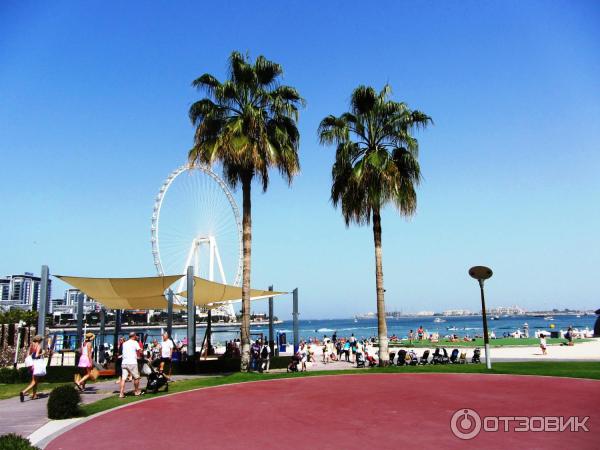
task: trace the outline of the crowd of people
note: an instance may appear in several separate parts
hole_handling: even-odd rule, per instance
[[[336,361],[344,361],[350,363],[356,363],[363,361],[370,365],[375,365],[377,352],[374,346],[375,338],[365,339],[357,339],[353,334],[349,337],[338,338],[337,333],[334,333],[330,338],[325,334],[322,340],[315,338],[300,341],[298,350],[294,356],[294,362],[300,366],[298,370],[303,371],[307,371],[307,363],[318,363],[327,364]],[[317,354],[320,354],[320,362],[317,358]]]

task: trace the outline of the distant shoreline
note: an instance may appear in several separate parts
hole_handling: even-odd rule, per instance
[[[135,325],[125,325],[120,327],[121,330],[152,329],[167,329],[167,324],[151,325],[137,324]],[[210,324],[214,328],[225,328],[229,327],[233,328],[242,326],[240,322],[230,322],[228,323],[218,322]],[[48,327],[49,332],[55,332],[77,331],[77,326],[66,326],[62,327]],[[259,322],[251,322],[250,326],[269,326],[269,321],[261,321]],[[88,331],[100,331],[100,326],[98,325],[84,327]],[[172,329],[182,329],[187,328],[187,324],[173,324]],[[195,324],[197,328],[207,328],[207,323],[205,322]],[[114,325],[109,326],[105,326],[104,331],[114,331]],[[283,323],[281,320],[273,321],[274,326]]]

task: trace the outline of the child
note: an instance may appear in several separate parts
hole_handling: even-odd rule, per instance
[[[540,334],[540,348],[542,349],[543,355],[547,355],[546,344],[546,339],[544,333]]]

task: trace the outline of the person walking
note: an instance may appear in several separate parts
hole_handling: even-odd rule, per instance
[[[125,340],[123,337],[119,337],[117,347],[114,351],[115,369],[115,375],[119,377],[115,383],[120,385],[122,377],[122,346]]]
[[[301,371],[303,372],[307,370],[307,366],[306,365],[308,353],[308,348],[305,342],[301,340],[298,352],[300,355]]]
[[[547,344],[545,334],[541,333],[540,336],[540,346],[543,355],[547,355]]]
[[[167,332],[165,332],[162,338],[163,338],[162,342],[160,346],[160,356],[159,373],[164,373],[165,365],[168,364],[170,371],[171,367],[172,357],[174,346],[174,344]]]
[[[260,352],[261,346],[258,339],[252,345],[250,351],[251,357],[250,366],[250,370],[257,371],[259,367]]]
[[[32,378],[30,383],[24,390],[20,392],[20,401],[23,402],[26,394],[31,390],[31,400],[34,400],[38,398],[37,393],[37,387],[42,376],[46,375],[44,370],[42,375],[43,362],[43,349],[41,343],[43,339],[41,335],[36,335],[33,339],[27,353],[26,362],[32,374]]]
[[[81,391],[85,391],[85,385],[88,379],[90,379],[93,365],[93,345],[92,343],[95,337],[93,333],[90,332],[86,333],[84,342],[81,348],[81,354],[79,360],[78,367],[81,377],[78,381],[75,382],[76,387]]]
[[[134,331],[129,334],[129,339],[122,344],[122,375],[120,387],[120,398],[124,398],[125,381],[129,375],[133,378],[134,386],[134,395],[138,396],[142,394],[139,388],[140,378],[138,367],[138,359],[141,354],[140,344],[137,341],[137,335]]]
[[[260,372],[265,371],[263,372],[269,373],[270,365],[270,358],[271,350],[267,340],[265,340],[262,347],[260,355]]]

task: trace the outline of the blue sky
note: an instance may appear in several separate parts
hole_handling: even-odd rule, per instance
[[[436,124],[420,134],[422,175],[417,216],[406,222],[390,207],[383,216],[384,270],[387,308],[408,311],[478,308],[478,291],[466,272],[471,265],[488,264],[496,272],[487,289],[490,305],[518,304],[527,308],[600,307],[595,273],[600,265],[600,155],[600,5],[596,2],[278,2],[68,2],[7,1],[0,4],[0,197],[0,275],[38,270],[45,262],[53,273],[93,276],[146,276],[154,274],[149,241],[150,217],[155,193],[170,171],[184,162],[194,134],[186,110],[198,96],[189,83],[204,71],[224,78],[227,57],[233,49],[266,56],[284,65],[286,83],[296,86],[308,102],[300,117],[302,172],[290,189],[275,175],[266,195],[253,191],[253,285],[289,289],[299,286],[302,318],[344,317],[375,309],[374,264],[372,233],[369,227],[345,227],[340,215],[329,203],[330,172],[334,149],[320,147],[315,132],[324,115],[344,112],[354,86],[391,84],[395,98],[431,115]],[[291,302],[283,298],[275,312],[287,318]],[[56,284],[55,297],[65,287]]]

